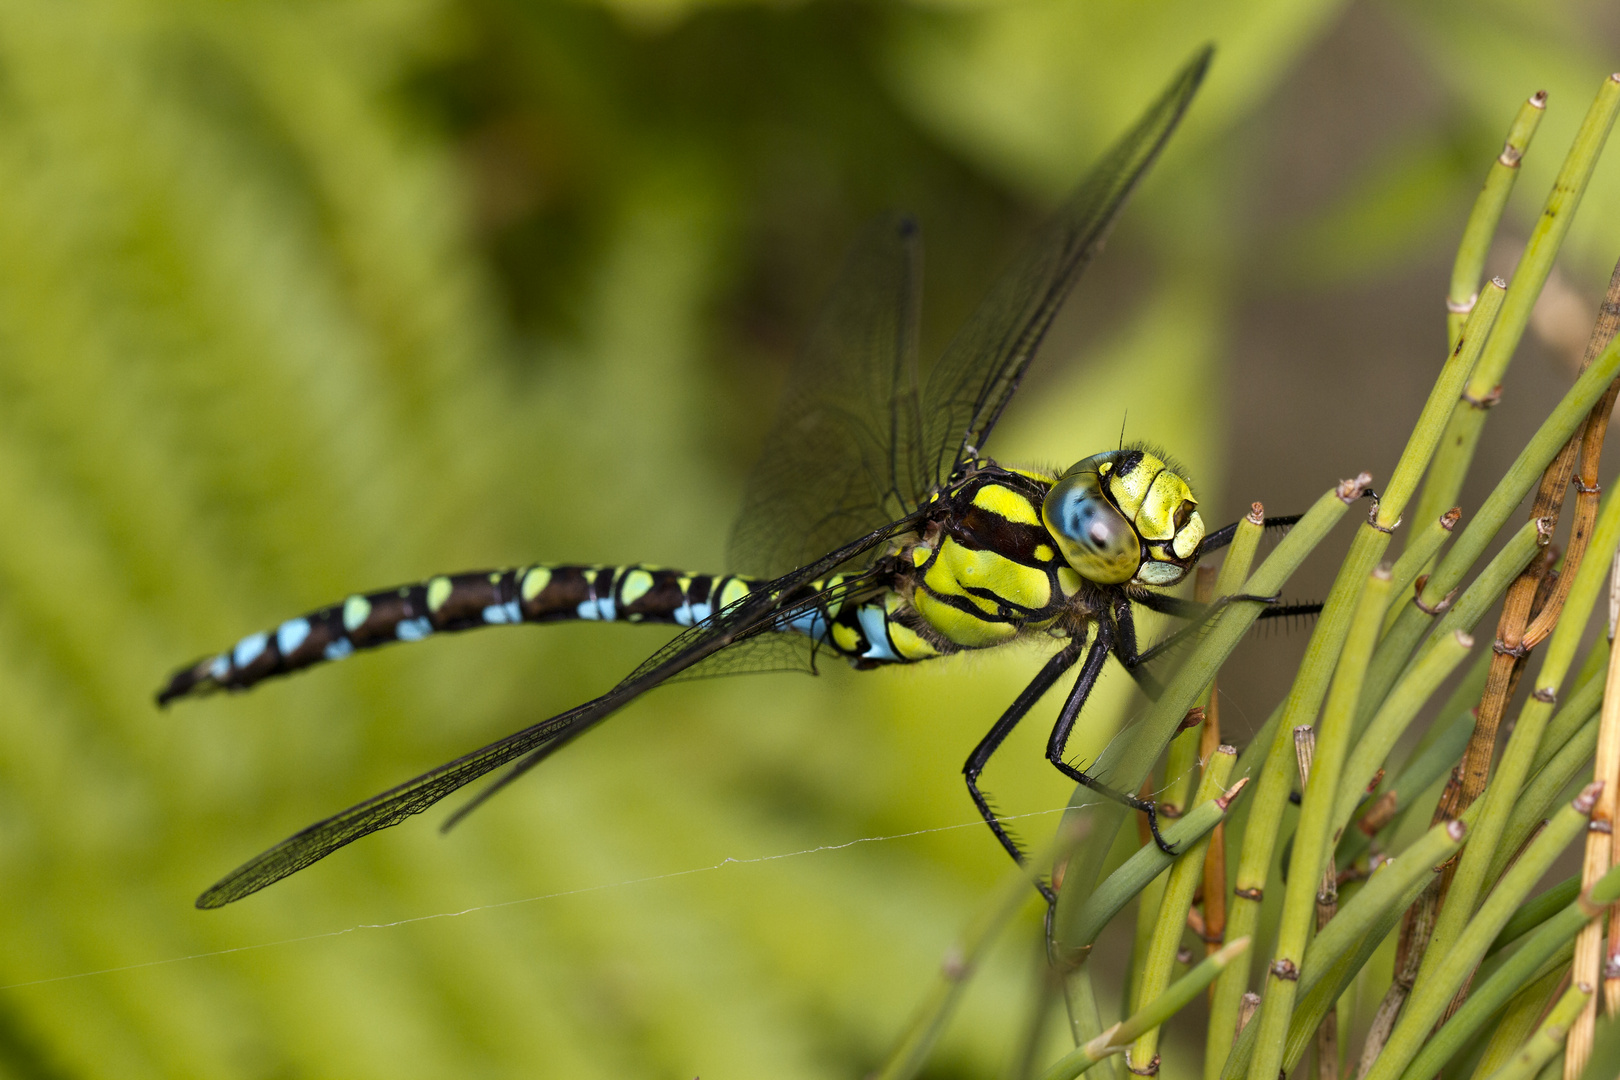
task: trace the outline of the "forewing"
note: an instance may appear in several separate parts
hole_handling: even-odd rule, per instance
[[[861,578],[846,579],[829,587],[811,587],[836,566],[860,556],[912,527],[909,517],[886,524],[769,584],[676,636],[606,694],[454,760],[302,830],[237,868],[202,894],[196,902],[199,908],[215,908],[245,897],[312,864],[341,847],[423,811],[465,785],[512,761],[518,764],[450,819],[452,824],[512,780],[637,697],[735,646],[762,637],[782,637],[774,629],[818,602],[836,602],[851,591],[865,586]]]
[[[853,246],[812,331],[793,366],[762,453],[747,481],[742,509],[734,525],[728,547],[728,569],[764,577],[779,575],[912,510],[920,428],[915,355],[919,286],[917,225],[908,217],[887,216],[870,223]]]
[[[922,399],[923,441],[932,455],[911,489],[918,494],[943,480],[983,450],[993,428],[1019,384],[1051,322],[1083,270],[1100,249],[1125,200],[1145,174],[1176,127],[1207,71],[1213,50],[1206,48],[1186,66],[1131,130],[1111,148],[1038,237],[1009,268],[954,338],[930,373]]]

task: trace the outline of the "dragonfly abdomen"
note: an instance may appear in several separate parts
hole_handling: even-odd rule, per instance
[[[159,704],[220,689],[243,690],[263,680],[395,642],[415,642],[436,634],[490,626],[577,620],[647,622],[691,626],[709,617],[716,609],[743,597],[759,583],[732,575],[693,574],[632,563],[621,566],[542,565],[439,576],[404,586],[353,596],[241,639],[230,649],[178,670],[157,697]]]

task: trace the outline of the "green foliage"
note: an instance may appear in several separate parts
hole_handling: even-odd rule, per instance
[[[546,558],[713,567],[782,368],[845,241],[873,210],[915,208],[932,238],[925,352],[935,351],[1029,224],[1199,41],[1222,45],[1209,92],[1117,236],[1090,340],[1062,327],[995,447],[1007,460],[1073,458],[1116,439],[1120,415],[1193,463],[1206,503],[1221,507],[1225,377],[1236,293],[1247,125],[1342,12],[1334,3],[1128,4],[714,6],[678,0],[561,4],[507,0],[338,0],[325,4],[16,1],[0,11],[0,819],[0,1076],[856,1076],[878,1063],[975,899],[1005,868],[961,792],[960,760],[1033,667],[1027,653],[881,676],[767,677],[676,686],[637,705],[441,839],[427,818],[361,844],[239,906],[202,914],[189,899],[229,867],[305,823],[603,689],[656,643],[634,627],[598,627],[472,635],[369,657],[235,697],[155,711],[150,694],[173,665],[345,593],[449,570]],[[1292,223],[1266,242],[1320,272],[1351,229],[1350,266],[1370,276],[1409,251],[1410,233],[1357,222],[1435,219],[1478,180],[1477,144],[1528,90],[1546,84],[1560,106],[1537,139],[1561,147],[1603,66],[1578,25],[1540,17],[1529,49],[1517,7],[1458,20],[1450,5],[1429,1],[1386,15],[1455,97],[1445,153],[1392,153],[1348,186],[1327,217]],[[933,1060],[937,1075],[986,1074],[1006,1059],[1026,1001],[1023,952],[991,953]],[[1068,789],[1041,760],[1035,721],[994,767],[1011,814],[1059,807]],[[1600,173],[1567,245],[1584,270],[1613,254],[1595,239],[1620,213],[1620,172]],[[1132,691],[1113,677],[1095,700],[1120,717]],[[1527,163],[1524,186],[1544,191],[1557,155]],[[1072,747],[1094,758],[1112,732],[1100,723]]]

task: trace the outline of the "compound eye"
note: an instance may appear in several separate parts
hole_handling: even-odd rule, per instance
[[[1128,581],[1135,575],[1141,560],[1141,540],[1129,522],[1102,494],[1096,472],[1087,471],[1068,474],[1049,492],[1042,505],[1042,516],[1066,560],[1082,577],[1099,584],[1118,584]]]

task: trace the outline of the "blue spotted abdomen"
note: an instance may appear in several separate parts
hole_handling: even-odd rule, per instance
[[[220,689],[243,690],[263,680],[389,643],[418,641],[435,634],[499,625],[577,620],[645,622],[690,626],[707,618],[713,611],[744,596],[759,583],[748,578],[695,574],[638,565],[611,567],[537,565],[515,569],[443,575],[401,587],[351,596],[340,603],[288,620],[273,629],[249,635],[225,652],[204,658],[176,672],[157,696],[159,704]]]

